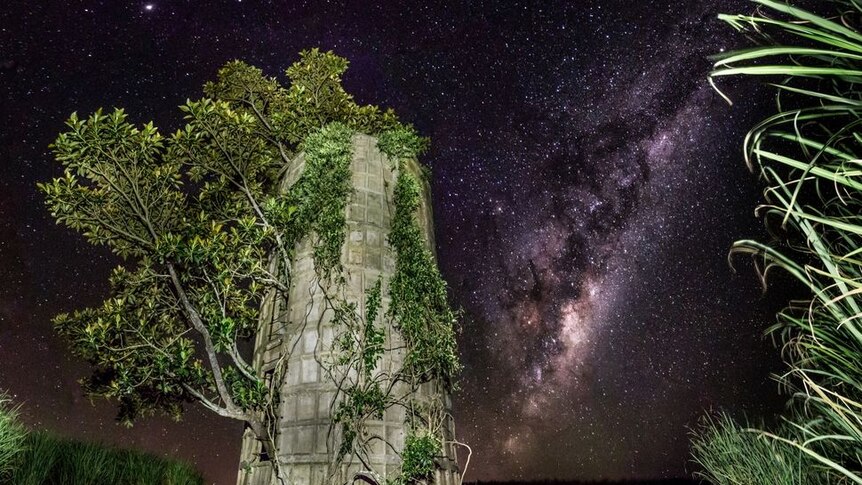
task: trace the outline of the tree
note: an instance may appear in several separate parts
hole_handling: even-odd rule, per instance
[[[777,323],[767,330],[781,342],[788,369],[779,379],[793,393],[792,408],[773,431],[741,427],[724,417],[705,421],[695,436],[695,459],[704,467],[703,476],[716,484],[829,483],[862,483],[862,330],[859,326],[862,286],[862,218],[862,173],[859,169],[862,140],[859,133],[862,117],[862,33],[858,30],[862,6],[857,0],[838,0],[826,3],[837,8],[833,17],[826,17],[774,0],[754,0],[760,10],[751,15],[723,15],[719,17],[761,44],[753,48],[719,55],[711,79],[723,76],[781,76],[781,80],[772,85],[777,91],[778,112],[755,126],[745,139],[746,162],[765,184],[765,203],[757,209],[775,238],[767,243],[745,239],[734,244],[732,254],[752,255],[765,285],[768,273],[783,269],[810,291],[808,300],[794,301],[777,316]]]
[[[73,114],[51,149],[64,169],[64,175],[40,186],[53,218],[84,235],[93,244],[107,246],[125,261],[110,275],[111,295],[102,305],[56,316],[55,329],[70,342],[72,349],[96,368],[84,386],[89,393],[119,400],[119,418],[125,423],[158,411],[179,417],[185,403],[198,402],[221,416],[242,421],[257,435],[269,457],[277,457],[272,409],[277,396],[240,350],[242,341],[255,336],[262,302],[274,295],[286,295],[290,284],[289,268],[297,241],[313,236],[315,263],[323,279],[338,280],[341,249],[345,236],[344,209],[349,192],[349,140],[354,131],[377,135],[393,160],[416,156],[427,144],[411,127],[400,123],[392,111],[356,104],[340,83],[348,61],[331,53],[315,49],[302,52],[300,60],[287,69],[289,88],[241,61],[229,62],[204,89],[205,97],[181,105],[187,125],[167,138],[150,123],[135,128],[121,108],[107,114],[100,110],[83,119]],[[435,379],[451,385],[458,366],[452,330],[454,316],[446,303],[445,286],[430,258],[419,255],[413,266],[436,293],[430,298],[401,298],[405,329],[425,337],[408,341],[415,366],[407,370],[419,383]],[[303,176],[285,191],[279,188],[285,168],[299,151],[305,152],[308,162]],[[381,349],[373,347],[357,365],[371,365]],[[403,220],[409,246],[411,213]]]

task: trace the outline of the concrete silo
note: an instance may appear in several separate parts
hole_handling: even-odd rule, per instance
[[[378,280],[382,282],[382,307],[378,316],[386,337],[386,349],[375,372],[396,371],[403,363],[403,342],[398,332],[385,324],[383,317],[389,304],[387,285],[395,270],[395,256],[387,241],[395,208],[393,194],[398,168],[377,148],[377,138],[357,133],[352,138],[352,160],[350,164],[353,191],[346,206],[347,233],[341,256],[344,280],[337,288],[319,281],[314,267],[312,239],[307,237],[299,242],[290,272],[290,292],[287,298],[270,298],[262,307],[263,327],[257,337],[254,362],[261,375],[271,375],[278,364],[284,366],[283,377],[270,385],[278,388],[279,402],[274,412],[278,423],[276,441],[281,454],[279,458],[287,483],[294,485],[322,485],[352,483],[357,472],[372,471],[380,479],[393,479],[400,471],[400,455],[406,430],[404,409],[395,406],[387,409],[382,418],[365,421],[367,454],[345,456],[340,462],[336,459],[342,431],[332,423],[333,412],[341,395],[332,370],[334,344],[339,331],[334,324],[330,297],[335,290],[340,298],[355,303],[360,314],[364,314],[365,294]],[[241,460],[254,465],[239,472],[238,485],[270,485],[276,483],[267,462],[254,459],[261,454],[261,445],[250,432],[245,434]],[[410,160],[400,165],[422,182],[421,206],[416,216],[428,248],[434,252],[434,233],[429,188],[417,162]],[[419,402],[434,402],[447,412],[451,407],[450,395],[432,381],[412,390],[402,383],[395,386],[393,393],[411,393]],[[433,482],[443,485],[454,485],[460,482],[454,445],[445,442]],[[300,153],[287,169],[282,186],[284,191],[298,180],[305,166],[304,156]],[[442,424],[444,437],[452,437],[454,429],[451,416],[447,413]]]

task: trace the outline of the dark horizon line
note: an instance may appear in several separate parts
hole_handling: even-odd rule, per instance
[[[582,480],[549,478],[547,479],[517,480],[475,480],[463,483],[466,485],[531,485],[548,484],[571,485],[709,485],[708,482],[691,478],[676,478],[632,479],[600,479]]]

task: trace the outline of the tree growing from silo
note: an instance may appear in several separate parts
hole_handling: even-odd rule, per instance
[[[123,260],[110,276],[111,294],[101,305],[57,316],[53,323],[75,353],[94,365],[94,372],[84,385],[87,392],[117,400],[123,423],[157,412],[179,417],[185,404],[196,402],[223,417],[243,421],[260,441],[277,477],[281,479],[275,410],[279,397],[267,380],[280,381],[287,368],[275,368],[275,376],[262,376],[242,350],[259,330],[262,303],[289,293],[291,265],[298,241],[311,237],[314,247],[314,264],[320,278],[337,285],[344,277],[339,260],[346,233],[344,213],[351,187],[345,165],[350,162],[350,137],[357,132],[378,136],[381,149],[396,163],[418,156],[428,143],[391,111],[356,104],[340,83],[348,62],[331,52],[303,51],[300,61],[287,68],[288,87],[241,61],[229,62],[204,89],[204,97],[181,105],[186,125],[170,136],[163,136],[152,122],[135,127],[122,109],[79,117],[74,113],[51,148],[64,174],[40,186],[52,216],[94,244],[107,246]],[[396,378],[417,385],[433,381],[451,390],[459,369],[454,334],[455,314],[446,302],[446,287],[429,252],[416,245],[415,178],[404,170],[397,180],[396,224],[390,242],[400,262],[389,288],[392,304],[387,312],[405,341],[405,358]],[[400,482],[406,483],[426,479],[446,437],[427,424],[435,418],[426,406],[411,406],[411,434],[406,438]],[[353,450],[363,422],[393,404],[389,389],[367,378],[361,386],[345,386],[335,419],[344,430],[342,449]],[[383,355],[378,331],[349,301],[339,302],[344,334],[357,337],[342,340],[342,372],[365,373]],[[286,190],[279,190],[285,169],[300,151],[315,165]]]

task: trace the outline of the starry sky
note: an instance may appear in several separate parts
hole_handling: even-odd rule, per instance
[[[51,221],[34,185],[60,173],[47,150],[69,113],[121,106],[138,122],[153,120],[167,133],[180,125],[179,103],[201,94],[200,87],[228,60],[240,58],[277,76],[307,47],[330,49],[352,61],[344,83],[360,102],[390,106],[434,141],[425,161],[432,167],[438,257],[456,304],[465,310],[459,339],[465,368],[455,410],[459,436],[475,448],[467,480],[669,478],[689,474],[687,432],[704,410],[717,407],[757,416],[781,407],[769,374],[782,366],[761,333],[791,292],[780,283],[764,297],[750,264],[740,260],[736,274],[727,266],[726,251],[734,239],[764,235],[753,213],[760,189],[741,161],[741,136],[771,108],[765,91],[749,82],[726,82],[722,87],[737,103],[730,108],[706,83],[710,54],[744,45],[744,40],[714,18],[718,12],[751,11],[751,4],[738,0],[386,2],[170,1],[74,0],[62,3],[7,0],[0,11],[0,300],[0,385],[17,399],[27,424],[71,436],[131,446],[195,462],[213,484],[234,483],[242,426],[191,407],[182,424],[151,418],[128,430],[115,424],[112,404],[85,398],[76,381],[89,372],[52,333],[49,319],[58,312],[98,304],[106,295],[108,273],[118,260]]]

